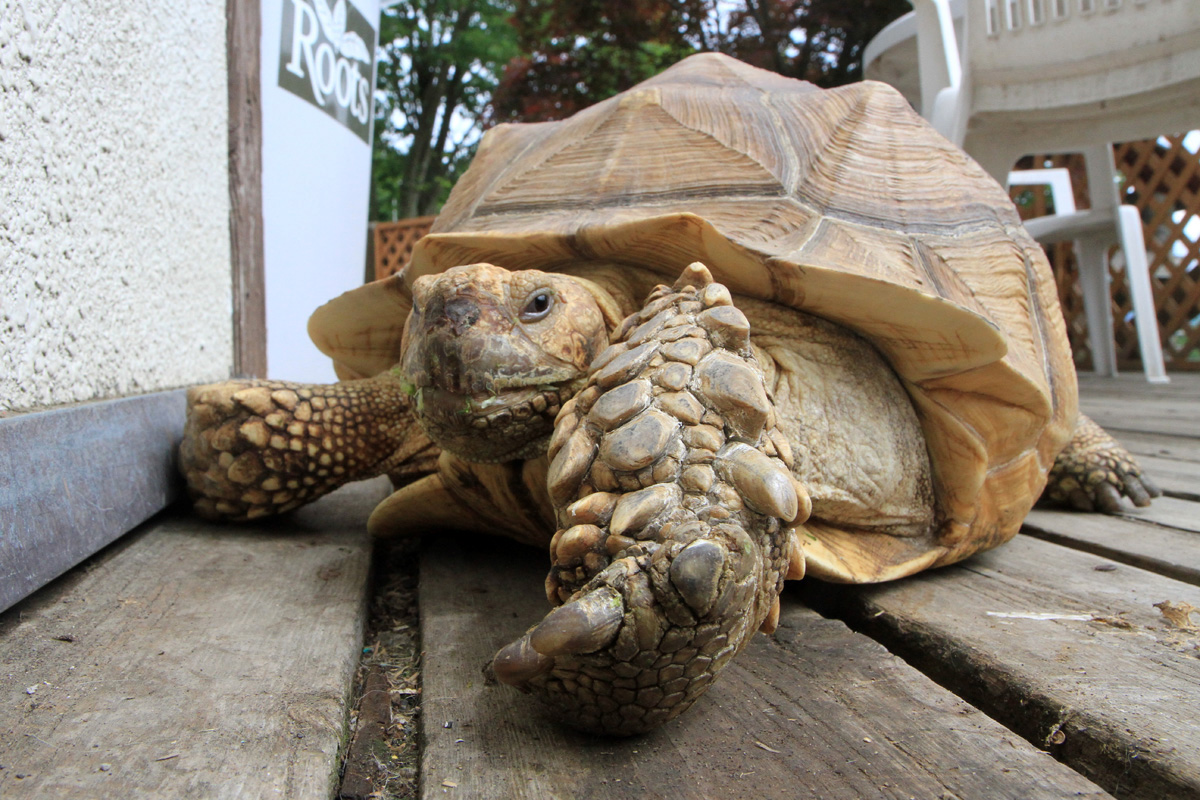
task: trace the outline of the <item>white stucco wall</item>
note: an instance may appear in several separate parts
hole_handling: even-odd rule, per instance
[[[147,392],[230,376],[232,359],[225,32],[225,3],[196,0],[163,4],[104,0],[0,0],[0,412]]]

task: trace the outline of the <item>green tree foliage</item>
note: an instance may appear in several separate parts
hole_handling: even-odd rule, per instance
[[[912,8],[908,0],[743,0],[727,15],[725,27],[710,38],[706,48],[727,53],[754,65],[792,77],[807,80],[824,87],[843,85],[862,78],[862,55],[866,45],[883,27]]]
[[[518,55],[515,30],[508,22],[515,8],[506,0],[404,0],[383,12],[380,29],[371,205],[372,220],[398,219],[435,213],[472,154],[482,130],[482,117],[503,66]]]
[[[435,213],[470,159],[483,128],[500,122],[557,120],[630,87],[696,51],[721,51],[760,67],[829,87],[860,79],[863,47],[882,27],[911,8],[906,0],[404,0],[384,12],[381,24],[371,219],[396,219]]]
[[[723,52],[760,67],[825,86],[841,85],[861,78],[861,54],[867,42],[889,22],[911,9],[907,0],[637,0],[517,0],[513,20],[522,54],[508,63],[493,100],[490,121],[560,119],[646,79],[685,56],[698,51]]]
[[[512,22],[521,54],[508,63],[492,103],[488,122],[559,120],[646,79],[696,51],[711,0],[516,0]]]

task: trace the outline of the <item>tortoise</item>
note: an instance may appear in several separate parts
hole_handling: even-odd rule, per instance
[[[237,521],[287,511],[349,481],[388,473],[399,488],[370,516],[372,534],[401,536],[441,525],[503,534],[550,549],[547,597],[556,608],[489,664],[496,679],[537,695],[568,723],[588,731],[626,736],[648,730],[686,709],[757,630],[773,631],[785,578],[874,583],[955,562],[1012,538],[1036,499],[1113,513],[1126,497],[1140,507],[1159,493],[1130,455],[1078,411],[1076,378],[1052,275],[1041,248],[1026,234],[1004,190],[914,113],[894,89],[872,81],[826,91],[715,54],[700,54],[565,121],[494,127],[403,273],[351,290],[313,313],[309,335],[334,362],[340,383],[320,386],[273,381],[235,381],[192,389],[181,463],[200,514]]]

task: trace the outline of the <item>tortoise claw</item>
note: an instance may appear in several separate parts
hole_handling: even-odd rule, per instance
[[[1132,475],[1128,474],[1124,476],[1125,494],[1139,507],[1146,507],[1150,505],[1153,498],[1162,497],[1162,490],[1145,474]]]
[[[1112,484],[1106,483],[1100,483],[1095,490],[1095,495],[1096,501],[1102,511],[1109,514],[1113,514],[1118,513],[1121,509],[1121,494]]]
[[[1110,514],[1120,513],[1123,507],[1121,497],[1125,496],[1137,507],[1147,507],[1153,498],[1161,495],[1161,490],[1143,473],[1135,458],[1092,420],[1080,414],[1072,439],[1059,455],[1050,471],[1043,501],[1049,504],[1064,505],[1083,511],[1099,511]]]
[[[1069,504],[1076,510],[1087,512],[1091,512],[1096,510],[1089,494],[1081,488],[1073,488],[1069,493],[1068,498]]]
[[[596,651],[610,644],[615,637],[624,615],[624,604],[620,594],[610,587],[602,587],[553,610],[528,635],[531,646],[539,653],[546,656],[571,655]]]
[[[554,659],[539,653],[531,644],[528,632],[519,639],[502,648],[495,656],[490,665],[493,675],[501,682],[527,692],[527,685],[532,679],[547,672],[553,667]]]

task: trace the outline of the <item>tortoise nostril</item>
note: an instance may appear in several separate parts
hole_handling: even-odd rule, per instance
[[[481,312],[477,304],[471,300],[459,296],[446,302],[443,311],[443,315],[450,325],[454,334],[458,336],[475,324],[481,318]]]

